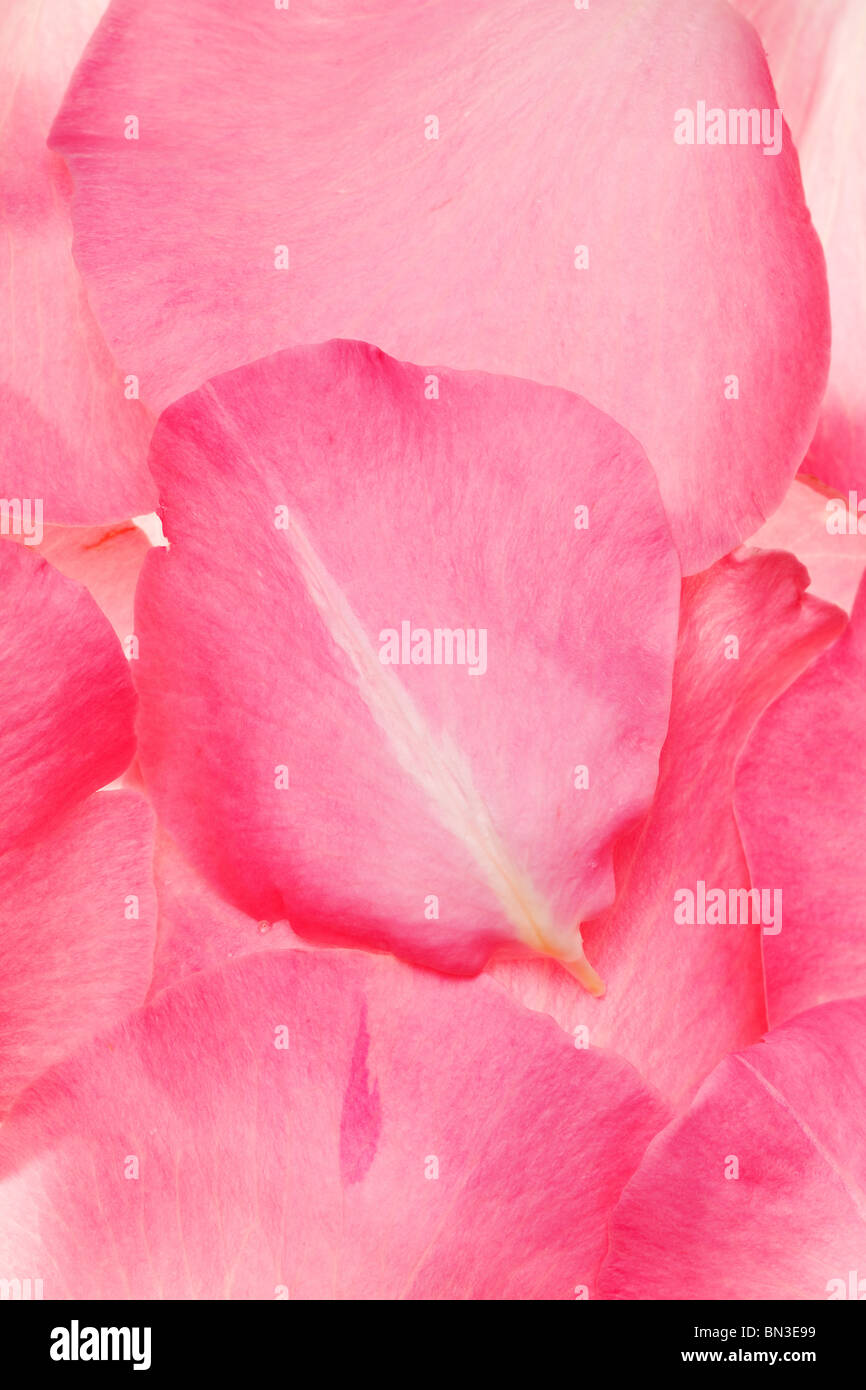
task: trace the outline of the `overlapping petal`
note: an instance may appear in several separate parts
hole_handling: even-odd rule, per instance
[[[156,903],[151,870],[153,817],[144,799],[130,792],[101,792],[88,799],[36,841],[0,854],[0,1114],[6,1109],[15,1095],[55,1062],[144,1002],[150,982],[155,941]]]
[[[752,735],[737,770],[736,811],[752,876],[781,890],[784,904],[784,931],[764,943],[770,1020],[777,1023],[816,1003],[866,992],[866,859],[862,848],[866,834],[866,743],[866,587],[862,583],[848,627],[839,640],[766,711]]]
[[[126,660],[106,617],[101,613],[90,594],[19,544],[0,543],[0,760],[4,769],[0,793],[0,852],[30,837],[123,771],[133,755],[135,696]]]
[[[755,31],[718,0],[605,0],[580,10],[562,0],[468,0],[409,6],[394,0],[361,9],[342,2],[239,9],[234,0],[114,0],[80,67],[51,136],[76,179],[76,254],[102,325],[120,360],[135,363],[148,398],[161,407],[220,372],[300,341],[363,338],[402,358],[513,374],[577,391],[613,415],[640,439],[656,469],[686,570],[701,570],[748,536],[779,503],[812,437],[828,366],[827,290],[821,252],[804,205],[795,149],[774,115],[777,102]],[[702,144],[708,111],[722,110],[726,137],[752,140],[749,111],[767,114],[763,143]],[[686,129],[682,112],[691,113],[694,145],[676,142]]]
[[[863,1299],[866,1283],[861,1277],[866,1261],[866,1002],[862,998],[816,1007],[769,1034],[764,1042],[725,1060],[706,1081],[688,1113],[654,1140],[612,1217],[610,1251],[600,1279],[601,1296],[619,1299]]]
[[[364,944],[459,974],[477,972],[495,949],[538,950],[564,959],[592,989],[599,983],[581,953],[578,923],[612,900],[611,840],[649,805],[667,721],[679,599],[679,568],[652,472],[637,443],[606,416],[571,394],[511,379],[398,364],[367,344],[337,343],[282,353],[215,380],[162,415],[151,460],[161,491],[170,550],[151,552],[143,571],[137,604],[140,759],[159,814],[191,862],[251,917],[288,920],[300,935],[329,943]]]
[[[799,152],[807,201],[826,256],[830,295],[833,343],[829,383],[807,467],[827,484],[866,493],[866,293],[866,136],[862,116],[864,71],[866,67],[866,28],[861,0],[733,0],[755,26],[767,49],[771,72]]]
[[[841,630],[844,614],[803,594],[808,575],[790,556],[743,551],[684,583],[670,724],[653,805],[643,823],[619,844],[616,859],[617,898],[611,909],[583,927],[587,951],[608,986],[603,1000],[593,1000],[543,961],[493,966],[495,974],[528,1005],[550,1013],[577,1038],[617,1049],[672,1100],[681,1104],[726,1053],[754,1042],[766,1027],[761,931],[750,906],[745,921],[683,924],[674,916],[677,892],[722,889],[726,896],[752,886],[733,812],[734,764],[752,726],[767,704]]]
[[[809,573],[809,592],[850,612],[866,565],[866,498],[863,512],[857,511],[858,499],[851,500],[850,493],[843,495],[808,478],[798,477],[792,484],[781,506],[748,543],[755,548],[790,551],[805,565]]]
[[[0,173],[4,194],[0,223],[5,238],[0,272],[0,407],[4,433],[0,480],[2,497],[41,500],[46,521],[76,524],[114,521],[151,509],[155,495],[145,462],[152,421],[131,381],[136,366],[127,364],[126,374],[114,361],[96,323],[72,256],[71,179],[62,158],[45,147],[46,136],[78,58],[105,7],[105,0],[4,0],[0,12],[0,79],[4,93],[0,148]]]
[[[592,1289],[606,1243],[606,1219],[625,1182],[667,1115],[629,1066],[610,1054],[575,1050],[551,1021],[522,1010],[490,980],[451,981],[364,954],[285,952],[251,957],[163,992],[150,1006],[49,1074],[22,1098],[0,1136],[0,1265],[9,1279],[44,1270],[45,1298],[572,1298]]]

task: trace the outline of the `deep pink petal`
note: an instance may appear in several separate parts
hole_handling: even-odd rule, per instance
[[[355,4],[310,4],[239,14],[235,0],[115,0],[79,71],[51,136],[76,178],[76,252],[101,322],[122,361],[136,361],[148,398],[161,407],[215,374],[296,342],[342,337],[368,340],[399,358],[514,374],[575,390],[617,418],[639,438],[655,466],[686,569],[701,570],[751,533],[780,502],[812,436],[826,377],[829,340],[824,260],[803,203],[796,153],[787,131],[775,157],[756,145],[677,145],[677,111],[705,104],[773,112],[777,102],[755,31],[718,0],[606,0],[580,12],[566,0],[442,0],[420,7],[390,0],[359,13]],[[138,140],[125,138],[126,112],[139,118]]]
[[[766,1041],[722,1062],[702,1088],[688,1114],[655,1139],[611,1219],[611,1250],[600,1277],[602,1296],[619,1299],[821,1299],[848,1297],[854,1270],[854,1298],[863,1298],[866,1284],[857,1285],[866,1265],[866,1000],[860,999],[818,1007],[769,1034]]]
[[[584,927],[587,952],[608,985],[604,999],[592,999],[540,960],[495,966],[494,973],[528,1005],[551,1013],[570,1032],[621,1052],[673,1101],[682,1102],[725,1053],[753,1042],[766,1028],[760,925],[687,925],[674,922],[674,893],[681,888],[697,893],[698,880],[726,892],[751,886],[732,807],[735,760],[755,720],[771,699],[839,630],[845,618],[838,611],[803,595],[806,573],[789,556],[742,553],[685,582],[669,732],[662,755],[659,781],[650,815],[618,847],[616,859],[617,899],[610,911]],[[737,637],[739,657],[727,659],[726,644]]]
[[[807,202],[826,255],[832,320],[832,351],[829,384],[806,467],[825,482],[845,490],[856,488],[866,496],[866,157],[866,132],[862,117],[866,45],[862,0],[733,0],[737,7],[753,22],[766,48],[772,75],[799,153]]]
[[[283,952],[248,958],[212,974],[193,976],[51,1074],[23,1097],[0,1136],[0,1266],[8,1279],[44,1270],[44,1298],[183,1298],[574,1299],[576,1286],[591,1288],[606,1245],[606,1216],[667,1113],[620,1058],[594,1050],[578,1052],[550,1021],[523,1011],[490,980],[452,981],[362,954]]]
[[[51,1065],[143,1002],[150,982],[155,940],[156,902],[151,873],[152,815],[144,799],[126,791],[98,793],[35,842],[0,854],[0,1112],[4,1111],[17,1093]]]
[[[0,765],[0,851],[23,839],[123,772],[135,748],[133,722],[136,700],[126,660],[107,620],[86,591],[20,545],[0,543],[0,712]]]
[[[0,17],[0,81],[5,95],[0,133],[0,172],[5,190],[0,221],[4,245],[0,275],[0,409],[4,433],[0,493],[5,498],[41,499],[46,521],[76,524],[112,521],[152,509],[156,495],[145,464],[152,419],[138,399],[127,397],[127,375],[138,371],[133,358],[122,367],[114,362],[94,319],[72,258],[71,179],[62,158],[44,147],[48,131],[76,62],[105,7],[104,0],[4,0]]]
[[[495,949],[539,950],[569,961],[592,988],[598,983],[583,960],[577,923],[612,900],[611,838],[649,805],[667,720],[679,596],[678,568],[653,475],[639,446],[610,419],[571,394],[512,379],[401,365],[365,344],[337,343],[282,353],[218,379],[163,414],[151,453],[171,548],[148,556],[137,595],[140,764],[163,821],[191,862],[249,915],[271,921],[287,917],[299,935],[331,943],[362,943],[456,973],[477,972]],[[467,663],[430,664],[383,664],[389,630],[402,642],[403,623],[428,636],[431,662],[435,630],[465,633]],[[439,381],[439,399],[424,394],[432,369]],[[576,529],[576,508],[587,507],[588,528]],[[219,519],[220,545],[201,518]]]
[[[808,568],[810,579],[809,592],[843,608],[850,613],[866,563],[866,515],[857,512],[848,494],[843,495],[810,479],[799,477],[792,483],[781,506],[749,541],[750,546],[766,549],[782,549],[793,553]]]
[[[839,640],[763,715],[748,744],[737,771],[736,811],[753,877],[782,891],[784,910],[783,931],[764,940],[770,1019],[775,1024],[813,1004],[838,997],[866,993],[866,859],[863,848],[866,831],[866,588],[862,582],[849,625]]]
[[[159,903],[158,934],[151,987],[152,994],[183,979],[186,975],[223,965],[228,959],[263,950],[282,949],[306,949],[308,945],[295,935],[287,922],[252,918],[227,902],[194,871],[168,835],[158,829],[154,865],[154,875]]]

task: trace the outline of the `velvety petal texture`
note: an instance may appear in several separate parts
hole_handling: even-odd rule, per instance
[[[866,1000],[860,998],[813,1009],[768,1035],[765,1041],[724,1061],[706,1081],[687,1115],[654,1140],[612,1217],[610,1251],[601,1275],[601,1296],[618,1299],[862,1299],[866,1293],[866,1019]]]
[[[153,816],[144,799],[129,792],[101,792],[86,800],[36,842],[0,854],[0,1112],[5,1110],[14,1096],[52,1064],[144,1002],[151,976],[156,929],[156,901],[151,870]]]
[[[128,665],[109,623],[88,592],[21,545],[0,543],[0,763],[4,769],[0,789],[0,851],[27,839],[93,791],[106,784],[124,770],[135,750],[133,723],[136,702]]]
[[[31,548],[62,573],[81,584],[90,592],[125,646],[130,659],[136,649],[126,640],[134,635],[134,594],[139,574],[150,543],[143,530],[131,522],[112,527],[72,527],[48,525],[44,527],[42,540]]]
[[[752,1043],[767,1028],[761,948],[764,926],[750,905],[741,919],[740,892],[762,882],[749,874],[733,812],[734,764],[751,727],[773,697],[842,629],[844,614],[802,593],[808,575],[791,556],[741,551],[684,584],[670,724],[652,809],[642,823],[619,843],[615,859],[617,895],[613,908],[583,928],[587,952],[607,984],[605,999],[595,1000],[543,961],[492,966],[493,972],[529,1006],[549,1012],[578,1040],[615,1048],[638,1066],[644,1076],[680,1105],[725,1053]],[[722,889],[726,903],[725,922],[699,921],[700,883],[707,892]],[[691,922],[677,919],[678,892],[692,893],[695,907]],[[728,910],[734,893],[736,919]]]
[[[626,1063],[601,1051],[577,1051],[551,1021],[522,1010],[489,979],[456,982],[362,954],[284,952],[252,957],[214,973],[194,975],[54,1071],[25,1094],[0,1134],[0,1267],[9,1278],[44,1270],[45,1298],[566,1299],[591,1291],[606,1247],[606,1216],[666,1113]]]
[[[850,614],[862,575],[866,569],[866,498],[844,494],[820,484],[817,480],[798,477],[792,484],[781,506],[749,541],[750,546],[765,549],[790,551],[805,565],[809,573],[809,592],[842,608]]]
[[[866,497],[866,173],[866,129],[862,119],[864,75],[866,71],[866,28],[862,0],[733,0],[755,26],[765,46],[779,98],[799,152],[807,201],[826,255],[830,294],[833,345],[829,384],[807,467],[825,482],[846,490],[856,488]]]
[[[77,73],[51,136],[76,180],[76,255],[101,323],[121,362],[134,363],[147,398],[160,408],[213,375],[296,342],[340,337],[366,339],[398,357],[508,373],[575,390],[614,416],[640,439],[654,465],[686,570],[702,570],[750,534],[779,503],[812,437],[827,373],[829,334],[824,261],[803,200],[796,151],[782,121],[760,43],[753,29],[720,0],[597,0],[580,11],[566,0],[439,0],[421,5],[318,0],[289,8],[238,6],[235,0],[114,0]]]
[[[150,459],[160,487],[170,549],[150,553],[137,597],[140,760],[144,778],[166,827],[191,862],[249,915],[271,921],[287,917],[299,935],[334,944],[364,944],[457,974],[478,972],[494,950],[537,951],[563,959],[592,990],[601,985],[582,953],[578,924],[614,898],[611,840],[650,803],[668,716],[679,598],[679,570],[652,470],[637,443],[610,419],[572,394],[513,379],[400,364],[365,344],[339,342],[282,353],[217,379],[163,414]]]
[[[155,495],[145,462],[152,421],[130,380],[134,364],[125,372],[114,362],[90,309],[85,290],[72,259],[71,178],[62,158],[45,147],[47,133],[74,67],[105,6],[105,0],[2,0],[0,7],[0,84],[3,90],[3,120],[0,129],[0,177],[4,192],[0,216],[4,247],[0,263],[0,410],[4,433],[0,478],[0,495],[41,501],[46,521],[77,524],[117,520],[152,507]]]
[[[785,930],[764,942],[770,1019],[776,1023],[817,1002],[866,992],[866,860],[863,849],[866,833],[866,587],[862,583],[850,622],[840,639],[763,715],[744,752],[737,773],[736,810],[752,875],[782,892],[785,908]]]
[[[255,919],[231,905],[191,867],[172,840],[164,831],[158,829],[154,860],[154,876],[158,899],[158,936],[149,993],[154,994],[188,975],[225,964],[231,959],[255,952],[278,949],[309,949],[306,942],[297,937],[286,920]]]

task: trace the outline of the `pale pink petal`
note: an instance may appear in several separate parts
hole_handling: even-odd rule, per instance
[[[152,815],[143,799],[130,792],[101,792],[86,801],[36,842],[0,854],[0,1112],[6,1109],[16,1094],[48,1067],[143,1002],[150,982],[155,940],[156,902],[151,873]]]
[[[807,469],[826,482],[842,489],[857,488],[866,495],[866,173],[866,129],[863,122],[863,91],[866,68],[866,33],[862,0],[733,0],[755,26],[765,46],[779,98],[799,152],[807,202],[826,255],[832,322],[832,348],[830,378],[815,439],[810,447]]]
[[[604,999],[592,1000],[570,980],[541,961],[493,966],[494,973],[529,1006],[549,1012],[577,1039],[617,1049],[674,1102],[682,1103],[725,1053],[753,1042],[766,1028],[760,925],[746,924],[689,925],[675,921],[675,893],[682,888],[698,894],[698,881],[726,892],[751,886],[732,807],[735,760],[755,719],[777,693],[841,629],[843,614],[804,595],[805,572],[791,557],[743,551],[684,583],[670,725],[653,806],[643,823],[619,844],[616,857],[617,899],[610,911],[583,927],[587,953],[608,985]]]
[[[866,563],[866,498],[863,499],[863,513],[858,512],[859,499],[852,499],[811,479],[799,476],[792,484],[781,506],[748,543],[756,548],[789,550],[808,568],[810,579],[809,592],[840,606],[850,613]]]
[[[301,936],[334,944],[364,944],[455,973],[477,972],[495,949],[536,950],[567,960],[591,988],[599,984],[582,957],[578,923],[612,901],[611,841],[650,803],[668,713],[679,596],[679,572],[652,471],[637,443],[602,413],[568,393],[512,379],[401,365],[365,344],[339,342],[282,353],[218,379],[163,414],[150,459],[160,486],[170,550],[150,553],[137,592],[140,759],[161,818],[190,861],[251,917],[288,920]],[[426,664],[400,664],[404,622]],[[431,374],[438,380],[438,399],[425,392]]]
[[[48,1076],[23,1097],[0,1135],[0,1267],[8,1279],[44,1270],[44,1298],[425,1299],[574,1299],[578,1288],[591,1290],[606,1246],[606,1216],[667,1114],[623,1060],[596,1050],[577,1051],[551,1022],[521,1009],[490,980],[453,981],[359,953],[274,952],[237,961],[220,971],[192,976]]]
[[[122,642],[134,635],[134,595],[139,573],[150,544],[144,532],[130,521],[114,527],[74,527],[45,525],[41,542],[32,546],[33,550],[46,559],[63,574],[81,584],[89,591],[111,623]],[[135,647],[127,643],[128,654],[132,654]]]
[[[108,621],[85,590],[18,544],[0,543],[0,763],[4,770],[0,786],[0,851],[27,837],[123,771],[135,748],[133,721],[136,701],[126,660]]]
[[[686,569],[701,570],[751,533],[780,502],[812,436],[826,376],[829,347],[826,280],[820,248],[805,209],[795,149],[786,131],[774,155],[756,144],[678,145],[678,112],[706,104],[728,110],[766,110],[769,136],[776,99],[755,31],[718,0],[608,0],[579,11],[566,0],[440,0],[420,6],[389,0],[363,11],[343,2],[239,11],[235,0],[115,0],[90,47],[52,132],[52,145],[68,158],[76,184],[76,252],[99,317],[121,361],[136,363],[148,398],[161,407],[217,373],[296,342],[362,338],[401,358],[514,374],[578,391],[634,432],[654,463]]]
[[[866,828],[866,587],[862,583],[849,625],[839,640],[765,713],[749,741],[737,771],[736,812],[753,878],[781,890],[784,912],[782,932],[764,939],[770,1021],[775,1024],[811,1005],[842,996],[866,993],[866,857],[863,850]]]
[[[822,1300],[866,1296],[866,1002],[863,998],[816,1008],[769,1034],[766,1041],[723,1061],[704,1084],[690,1111],[655,1140],[613,1214],[609,1255],[602,1270],[601,1295],[617,1299],[745,1299]]]
[[[138,372],[134,357],[117,366],[96,324],[72,257],[71,180],[62,158],[45,147],[46,136],[75,65],[105,6],[104,0],[4,0],[0,14],[0,84],[4,90],[0,156],[4,195],[1,219],[4,246],[0,271],[0,406],[4,435],[0,490],[4,498],[40,499],[46,520],[75,524],[111,521],[151,509],[155,494],[146,466],[147,443],[153,421],[136,397],[129,376]]]

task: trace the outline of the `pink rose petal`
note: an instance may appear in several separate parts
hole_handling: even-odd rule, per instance
[[[816,1300],[849,1297],[853,1271],[854,1298],[862,1298],[866,1283],[858,1285],[866,1264],[866,1002],[863,998],[816,1008],[769,1034],[765,1041],[722,1062],[705,1083],[689,1112],[654,1141],[612,1216],[610,1251],[601,1276],[601,1296],[618,1299],[752,1299]]]
[[[771,550],[780,549],[792,552],[808,569],[810,578],[809,591],[851,612],[860,580],[866,566],[866,500],[863,514],[851,507],[851,497],[819,484],[816,480],[798,477],[792,484],[781,506],[749,541],[750,546]]]
[[[755,31],[718,0],[606,0],[579,12],[566,0],[440,0],[420,7],[390,0],[363,11],[343,3],[239,11],[235,0],[114,0],[77,73],[51,136],[76,180],[76,254],[101,323],[122,362],[135,363],[147,396],[159,408],[218,373],[296,342],[342,337],[373,341],[396,357],[513,374],[576,390],[622,422],[643,444],[656,469],[686,570],[702,570],[751,533],[781,501],[811,439],[826,378],[829,345],[826,282],[821,251],[804,206],[796,153],[787,131],[773,155],[757,144],[677,144],[683,109],[766,110],[769,131],[777,101]],[[138,120],[138,139],[127,138],[127,112]]]
[[[576,1051],[551,1022],[522,1010],[490,980],[455,982],[362,954],[283,952],[251,957],[212,974],[192,976],[43,1079],[22,1098],[0,1136],[0,1267],[8,1279],[43,1270],[45,1298],[424,1299],[573,1299],[578,1289],[591,1290],[606,1247],[606,1217],[666,1113],[624,1061],[596,1050]]]
[[[155,938],[156,904],[151,872],[152,815],[144,800],[130,792],[101,792],[90,798],[38,841],[0,854],[0,1112],[6,1109],[16,1094],[48,1067],[143,1002],[150,982]]]
[[[866,587],[862,583],[849,625],[839,640],[763,715],[744,752],[737,772],[736,811],[753,877],[781,889],[784,906],[784,930],[764,941],[770,1020],[775,1024],[807,1007],[838,997],[866,993],[866,859],[863,846],[866,835]]]
[[[751,885],[733,810],[734,762],[755,720],[768,703],[842,627],[843,614],[802,594],[807,575],[791,557],[743,551],[685,582],[670,724],[652,809],[642,823],[617,847],[616,866],[618,893],[613,908],[584,927],[587,951],[608,986],[604,1000],[593,1000],[542,961],[493,966],[494,973],[530,1006],[550,1013],[576,1038],[617,1049],[674,1102],[682,1103],[725,1053],[753,1042],[766,1028],[760,925],[747,924],[679,924],[674,919],[675,893],[682,888],[697,894],[699,880],[726,893]],[[738,657],[726,657],[732,636],[738,641]]]
[[[5,189],[1,217],[4,245],[0,283],[0,413],[3,419],[4,445],[0,477],[1,496],[41,500],[46,521],[76,524],[113,521],[151,509],[156,495],[145,464],[152,419],[137,398],[127,398],[129,373],[137,373],[134,357],[122,367],[115,364],[94,319],[72,255],[71,180],[62,158],[44,147],[48,131],[74,67],[105,6],[104,0],[4,0],[0,17],[0,77],[5,95],[0,143],[0,171]]]
[[[106,617],[100,612],[90,594],[19,544],[0,543],[0,711],[0,762],[4,768],[0,791],[0,852],[43,828],[93,791],[113,780],[129,763],[135,747],[133,724],[136,701],[127,663]]]
[[[866,496],[866,216],[866,137],[862,116],[866,45],[863,0],[733,0],[755,26],[767,50],[771,71],[799,152],[807,201],[826,255],[832,322],[832,351],[829,384],[807,463],[808,471],[844,491],[857,487]]]
[[[667,721],[679,594],[678,567],[651,468],[633,439],[594,408],[567,393],[516,380],[398,364],[367,344],[337,343],[279,354],[218,379],[164,413],[151,452],[171,548],[148,556],[137,595],[140,763],[162,820],[190,861],[236,906],[257,919],[289,919],[298,935],[333,944],[363,944],[454,973],[477,973],[495,949],[556,954],[593,989],[600,984],[582,955],[578,923],[612,900],[611,840],[649,805]],[[444,638],[435,664],[435,631],[460,632],[468,664],[450,663]],[[402,659],[404,622],[428,664],[383,664],[382,655]],[[430,375],[438,378],[439,399],[427,398]]]

